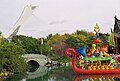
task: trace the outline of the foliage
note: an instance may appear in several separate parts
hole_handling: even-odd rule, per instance
[[[78,35],[83,35],[87,36],[88,34],[87,35],[88,32],[84,30],[77,30],[75,33]]]
[[[35,38],[23,36],[21,35],[17,36],[14,36],[12,40],[12,41],[18,45],[20,45],[24,48],[22,49],[25,49],[25,53],[27,54],[32,53],[40,53],[40,49],[39,51],[40,47],[40,41],[35,39]]]
[[[50,33],[47,37],[47,39],[49,39],[54,35],[51,34]]]
[[[66,39],[65,43],[69,45],[71,47],[76,49],[81,47],[84,46],[88,46],[86,47],[90,48],[92,43],[93,43],[93,41],[95,38],[95,34],[91,32],[87,32],[82,30],[81,32],[80,30],[80,32],[76,34],[72,34],[67,38],[69,39]],[[76,31],[78,32],[78,30]]]
[[[55,55],[64,56],[65,55],[65,51],[67,47],[66,48],[65,41],[67,37],[67,35],[62,35],[56,34],[53,36],[49,39],[48,38],[47,44],[48,42],[48,45],[52,47],[52,51],[54,54]]]
[[[65,36],[58,34],[56,34],[50,38],[47,43],[52,46],[52,45],[59,44],[64,44],[65,38]]]
[[[1,45],[0,46],[0,66],[1,64],[0,71],[2,71],[4,69],[8,71],[15,72],[15,73],[19,73],[27,70],[27,63],[26,63],[24,58],[22,56],[24,53],[24,49],[22,47],[18,46],[13,43],[8,44],[6,43]]]
[[[78,30],[74,33],[70,34],[66,33],[62,35],[58,34],[58,33],[54,35],[50,34],[45,38],[43,38],[44,43],[42,45],[41,43],[41,39],[38,39],[26,36],[21,35],[17,36],[14,36],[12,40],[15,44],[16,42],[16,45],[19,45],[23,47],[24,50],[25,48],[25,53],[27,54],[31,54],[31,53],[35,54],[39,54],[43,53],[41,54],[46,55],[52,57],[56,57],[54,58],[59,59],[59,57],[60,57],[64,58],[66,49],[70,47],[74,48],[75,49],[82,48],[80,47],[85,46],[89,49],[91,48],[93,43],[95,42],[92,42],[96,39],[96,35],[92,32],[88,32],[84,30]],[[101,45],[105,44],[103,42],[104,39],[103,39],[105,36],[105,34],[100,33],[101,38],[100,38],[102,42]],[[41,51],[42,49],[42,53]]]
[[[77,39],[71,36],[70,38],[69,36],[68,40],[67,38],[65,42],[69,47],[76,48],[78,42]]]
[[[50,48],[47,44],[45,39],[43,39],[44,43],[42,45],[40,39],[38,39],[34,38],[21,35],[17,35],[19,36],[14,36],[12,40],[12,41],[18,45],[20,45],[24,48],[22,49],[25,49],[25,53],[28,54],[41,54],[41,52],[44,56],[45,55],[49,54],[49,50]],[[42,53],[41,51],[42,48]]]
[[[108,45],[109,44],[108,41],[109,34],[108,33],[106,34],[100,33],[100,38],[103,44],[104,45]]]

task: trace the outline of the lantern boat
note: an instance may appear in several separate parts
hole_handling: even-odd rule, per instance
[[[77,66],[76,63],[76,58],[78,53],[72,48],[68,48],[66,51],[67,54],[70,54],[67,52],[72,52],[73,53],[72,58],[72,67],[74,71],[78,74],[88,74],[86,75],[91,74],[89,75],[94,74],[94,75],[97,74],[114,74],[118,73],[116,74],[120,73],[120,67],[117,67],[118,63],[113,63],[115,62],[113,61],[118,62],[111,57],[112,56],[104,57],[98,56],[97,58],[95,57],[84,57],[84,59],[79,60],[80,66]],[[84,61],[84,62],[81,61],[85,60]],[[85,67],[86,65],[86,69]]]
[[[120,72],[120,62],[119,64],[120,60],[120,56],[115,54],[113,54],[111,55],[108,51],[108,49],[109,45],[108,45],[101,47],[98,48],[98,45],[100,42],[98,35],[99,37],[99,27],[96,23],[96,25],[94,29],[95,33],[96,32],[97,37],[95,41],[94,40],[94,44],[92,44],[92,47],[89,53],[86,53],[86,46],[84,46],[81,48],[76,50],[72,48],[68,48],[66,51],[66,55],[68,56],[72,56],[72,67],[74,71],[78,74],[94,75],[99,74],[99,75],[106,74],[119,74]],[[112,56],[116,55],[117,57],[116,59]]]

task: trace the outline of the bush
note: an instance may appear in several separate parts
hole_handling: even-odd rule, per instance
[[[0,46],[0,63],[1,67],[0,65],[0,71],[4,69],[7,71],[10,71],[15,73],[19,73],[27,70],[27,66],[28,66],[26,62],[25,61],[25,60],[22,56],[24,53],[25,52],[23,48],[14,44],[15,43],[11,43],[9,44],[5,43],[1,45]]]

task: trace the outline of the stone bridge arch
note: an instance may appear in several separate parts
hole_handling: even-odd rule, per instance
[[[41,66],[43,66],[48,62],[47,58],[48,60],[47,56],[38,54],[26,54],[23,56],[26,60],[26,62],[32,61],[32,60],[36,62]]]

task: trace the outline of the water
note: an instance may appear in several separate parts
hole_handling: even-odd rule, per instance
[[[72,70],[71,66],[63,67],[49,67],[49,68],[44,66],[40,66],[40,68],[39,66],[37,70],[35,66],[36,71],[34,70],[33,70],[29,72],[28,71],[26,75],[25,73],[23,74],[19,74],[12,77],[4,81],[120,81],[120,74],[104,75],[78,75]]]

